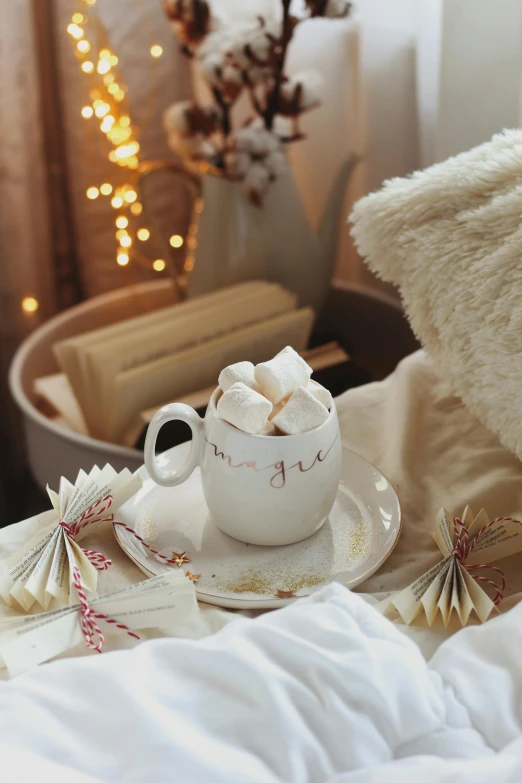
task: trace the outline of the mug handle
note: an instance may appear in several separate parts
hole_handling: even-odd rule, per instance
[[[159,485],[169,487],[177,486],[187,480],[198,464],[203,442],[203,420],[194,409],[184,403],[171,403],[158,410],[154,415],[149,425],[145,441],[144,454],[145,466],[150,477]],[[188,424],[192,432],[191,448],[187,459],[179,471],[172,473],[166,472],[158,466],[155,455],[156,441],[160,430],[165,423],[178,419]]]

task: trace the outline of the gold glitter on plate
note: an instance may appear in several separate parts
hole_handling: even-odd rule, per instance
[[[241,571],[235,579],[229,581],[218,579],[215,585],[221,590],[239,595],[248,593],[256,595],[273,595],[280,589],[294,593],[302,589],[318,586],[329,581],[329,574],[307,571],[281,574],[281,568],[250,567]]]
[[[137,531],[146,542],[150,545],[154,545],[157,537],[157,530],[153,520],[149,514],[146,514],[137,526]]]

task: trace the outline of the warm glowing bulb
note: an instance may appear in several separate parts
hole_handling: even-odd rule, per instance
[[[181,235],[176,234],[172,236],[171,236],[169,241],[171,246],[175,248],[180,248],[183,244],[184,241]]]
[[[94,112],[93,108],[90,106],[84,106],[81,111],[81,113],[82,117],[86,118],[90,118],[93,116]]]
[[[92,62],[90,61],[84,61],[81,66],[82,70],[86,73],[92,73],[94,70],[94,66]]]
[[[92,6],[94,6],[96,4],[96,0],[85,0],[86,4]]]
[[[74,38],[78,40],[83,37],[84,33],[83,29],[76,24],[72,23],[67,26],[67,32]]]
[[[118,159],[122,159],[130,156],[135,154],[139,149],[139,143],[135,141],[128,144],[119,146],[115,151]]]
[[[114,76],[112,73],[108,73],[103,76],[103,81],[105,85],[109,85],[114,82]]]
[[[116,208],[120,208],[123,204],[123,201],[121,197],[117,196],[116,196],[112,198],[111,203],[112,207],[116,209]]]
[[[194,211],[199,214],[202,213],[204,204],[203,199],[199,198],[195,200],[194,209]]]
[[[163,271],[166,267],[166,262],[162,259],[157,259],[153,262],[152,266],[155,271],[159,272]]]
[[[109,63],[113,66],[117,64],[118,64],[118,58],[116,55],[112,54],[109,58]]]
[[[195,237],[190,235],[187,239],[187,247],[192,250],[196,248],[197,246],[197,241]]]
[[[141,203],[139,201],[135,201],[133,205],[132,203],[131,206],[130,211],[131,211],[133,215],[140,215],[143,211],[143,204],[139,204]]]
[[[144,228],[140,228],[137,232],[137,236],[141,241],[145,241],[149,239],[150,235],[150,231],[148,229]]]
[[[117,160],[116,153],[115,155],[115,150],[111,150],[108,155],[109,160],[112,162],[116,162]]]
[[[192,271],[192,270],[194,266],[194,257],[190,256],[188,256],[185,261],[184,266],[184,270],[188,272]]]
[[[132,156],[125,160],[127,165],[130,169],[137,169],[139,165],[139,162],[137,157],[136,156]]]
[[[77,25],[81,24],[84,20],[84,18],[83,14],[79,13],[74,13],[72,17],[72,22]]]
[[[100,190],[101,194],[106,196],[111,194],[111,193],[113,189],[112,185],[109,183],[104,183],[100,186]]]
[[[108,88],[108,92],[111,94],[115,94],[115,93],[119,92],[119,85],[115,82],[109,84]]]
[[[127,127],[129,126],[131,121],[129,116],[127,115],[122,115],[120,118],[119,123],[121,127]]]
[[[105,116],[110,110],[110,106],[108,103],[102,102],[103,103],[95,108],[95,112],[96,116],[100,118]]]
[[[137,192],[131,189],[126,192],[124,196],[126,202],[130,204],[136,201],[137,197]]]
[[[109,59],[111,55],[111,51],[109,49],[105,48],[101,49],[99,55],[100,59]]]
[[[151,46],[150,51],[150,53],[153,58],[160,58],[163,52],[163,48],[159,45],[155,45]]]
[[[126,228],[128,225],[128,219],[124,216],[122,215],[117,217],[115,223],[117,227],[117,228],[122,229]]]
[[[90,45],[88,41],[86,40],[80,40],[77,44],[77,48],[81,53],[85,53],[89,51],[90,49]]]
[[[111,66],[110,62],[108,60],[104,60],[100,59],[97,65],[97,70],[99,74],[106,74],[110,70]]]
[[[117,93],[114,94],[114,98],[117,102],[121,102],[124,99],[125,95],[124,91],[120,88]]]
[[[89,187],[86,192],[87,197],[92,200],[96,199],[99,195],[99,191],[97,187]]]
[[[38,310],[39,306],[39,303],[37,299],[31,296],[28,296],[23,299],[21,304],[24,311],[28,313],[32,313]]]
[[[126,235],[119,240],[121,246],[127,248],[131,246],[132,242],[132,240],[130,236]]]
[[[121,241],[124,237],[128,236],[128,232],[124,229],[118,229],[115,234],[117,240]]]
[[[124,252],[120,252],[117,256],[117,262],[120,266],[124,266],[128,264],[129,260],[129,258],[128,254]]]

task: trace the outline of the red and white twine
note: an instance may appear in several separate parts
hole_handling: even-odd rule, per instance
[[[91,649],[101,653],[104,645],[104,635],[96,620],[102,620],[126,632],[131,638],[140,639],[139,635],[130,630],[126,625],[102,613],[95,612],[89,604],[78,567],[74,564],[72,572],[72,580],[80,601],[80,622],[86,645]],[[58,525],[63,528],[66,535],[72,540],[87,526],[96,522],[112,520],[112,516],[104,517],[112,504],[112,495],[107,495],[90,506],[78,519],[71,523],[61,520]],[[83,552],[97,571],[105,571],[113,562],[99,552],[81,548]]]
[[[461,519],[455,517],[454,520],[455,534],[456,534],[454,547],[451,553],[455,555],[460,564],[469,571],[474,570],[487,569],[498,574],[499,579],[495,581],[479,574],[470,574],[475,581],[486,583],[492,587],[495,591],[493,602],[496,606],[502,601],[504,592],[506,585],[506,580],[503,571],[497,567],[490,564],[478,564],[472,565],[464,563],[473,552],[479,544],[481,538],[487,530],[496,524],[503,522],[511,522],[522,526],[522,522],[516,519],[508,517],[499,517],[494,519],[483,525],[481,529],[470,539],[469,536],[469,531]]]

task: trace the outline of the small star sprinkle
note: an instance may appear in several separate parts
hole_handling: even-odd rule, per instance
[[[186,551],[182,553],[173,552],[172,555],[172,559],[177,566],[181,567],[182,564],[187,562],[191,562],[190,558],[186,556],[188,555]]]
[[[187,570],[186,575],[193,583],[197,583],[201,574],[194,574]]]
[[[277,590],[276,594],[275,594],[277,598],[285,599],[289,598],[293,598],[297,597],[294,591],[288,590],[290,591],[278,590]]]

